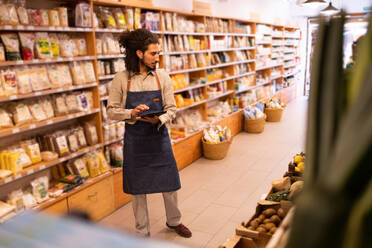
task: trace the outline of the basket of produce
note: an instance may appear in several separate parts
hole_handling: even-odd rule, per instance
[[[220,160],[226,157],[227,154],[231,143],[232,141],[231,133],[230,129],[226,127],[222,128],[221,126],[216,126],[215,128],[211,128],[208,130],[204,130],[204,134],[202,140],[203,154],[205,158],[213,160]]]
[[[284,107],[285,106],[278,101],[280,100],[271,100],[269,103],[265,104],[265,109],[264,111],[267,117],[266,121],[271,122],[280,122],[280,120],[281,120]]]
[[[249,133],[260,133],[264,131],[265,121],[266,117],[265,114],[263,114],[261,110],[260,110],[256,107],[249,107],[244,111],[245,123],[245,131]]]
[[[293,159],[294,160],[290,162],[288,166],[288,170],[285,174],[284,176],[295,177],[301,177],[303,176],[303,172],[305,168],[305,153],[301,152],[301,153],[295,155]]]

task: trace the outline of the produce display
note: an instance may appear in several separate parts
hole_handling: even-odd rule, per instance
[[[263,118],[264,117],[264,113],[258,108],[256,107],[248,106],[244,111],[244,117],[251,120]]]
[[[203,132],[203,141],[208,144],[217,144],[222,142],[227,141],[231,139],[231,130],[227,127],[222,127],[218,125],[215,127],[211,127],[208,131],[206,128]]]

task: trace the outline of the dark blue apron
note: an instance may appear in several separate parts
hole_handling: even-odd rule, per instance
[[[162,125],[158,131],[158,125],[141,121],[137,121],[134,125],[127,124],[125,128],[124,145],[123,180],[123,188],[125,193],[132,194],[145,194],[167,192],[175,191],[181,188],[177,165],[173,153],[169,135],[166,126]],[[158,76],[155,71],[155,76],[159,89],[151,91],[130,92],[130,76],[128,76],[126,105],[125,109],[132,109],[141,104],[149,106],[151,111],[162,111],[163,107],[161,87]]]

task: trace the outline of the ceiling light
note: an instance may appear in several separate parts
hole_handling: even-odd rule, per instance
[[[308,7],[308,6],[311,7],[316,8],[325,6],[328,3],[324,0],[307,0],[301,5]]]
[[[321,10],[321,14],[326,15],[328,16],[333,15],[339,12],[339,9],[335,8],[332,4],[331,1],[328,6],[329,7],[324,8],[326,9]]]

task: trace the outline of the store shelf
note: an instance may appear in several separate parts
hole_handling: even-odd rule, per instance
[[[256,57],[268,56],[272,54],[273,53],[264,53],[260,54],[256,54]]]
[[[52,161],[42,162],[30,166],[26,168],[19,173],[15,175],[10,176],[0,180],[0,186],[4,185],[22,178],[36,173],[56,165],[75,158],[85,154],[91,151],[97,150],[98,149],[102,147],[102,144],[97,144],[97,145],[86,147],[76,152],[70,154],[70,155],[53,160]]]
[[[193,137],[194,136],[202,134],[200,133],[203,132],[204,129],[200,129],[200,130],[185,136],[185,137],[174,140],[171,140],[172,145],[176,145],[176,144],[185,140]]]
[[[102,28],[96,28],[93,30],[97,33],[121,33],[127,30],[123,29],[118,29]]]
[[[99,76],[99,80],[109,80],[114,78],[115,76],[115,74],[111,75]]]
[[[196,106],[203,104],[207,102],[207,100],[203,100],[198,102],[197,102],[188,106],[180,107],[182,108],[177,108],[177,112],[179,112],[183,111],[187,109],[189,109]]]
[[[255,38],[256,36],[255,34],[251,34],[237,33],[208,33],[209,35],[216,36],[237,36],[248,37]]]
[[[182,35],[199,36],[206,36],[210,34],[208,33],[204,33],[190,32],[186,32],[170,31],[161,31],[158,33],[168,35]]]
[[[214,49],[210,49],[195,51],[182,51],[168,52],[160,53],[160,55],[177,55],[188,54],[205,53],[222,52],[229,51],[246,50],[252,50],[256,48],[257,47],[243,47],[239,48],[232,48]]]
[[[43,26],[35,26],[11,25],[0,25],[0,31],[37,31],[56,32],[93,32],[93,29],[91,28],[68,27],[63,27]]]
[[[271,83],[271,81],[265,83],[264,84],[260,84],[244,89],[237,91],[235,91],[236,94],[240,94],[246,92],[250,90],[252,90],[259,87],[266,85]]]
[[[284,58],[284,61],[288,61],[296,59],[294,58],[296,57],[292,57],[290,58]]]
[[[271,81],[284,77],[281,75],[277,75],[279,76],[275,76],[271,77]]]
[[[65,62],[80,61],[84,61],[93,60],[96,58],[93,56],[78,56],[80,57],[62,58],[58,58],[40,59],[36,59],[28,61],[24,60],[12,61],[0,62],[0,67],[14,66],[21,65],[37,65],[41,64],[60,63]]]
[[[277,65],[272,65],[259,68],[256,68],[256,73],[258,71],[265,70],[276,67],[283,66],[283,64],[275,64]]]
[[[176,93],[180,93],[186,91],[195,89],[203,87],[207,85],[208,84],[195,84],[197,85],[192,85],[188,87],[182,89],[174,90],[175,95]]]
[[[209,50],[200,50],[198,51],[183,51],[167,52],[162,53],[159,55],[175,55],[190,54],[205,53],[207,53],[211,51]]]
[[[101,110],[99,108],[88,111],[71,114],[64,116],[51,118],[51,119],[35,123],[23,125],[18,127],[8,128],[0,130],[0,138],[32,130],[36,129],[41,128],[59,123],[89,115],[96,113],[97,113]]]
[[[117,143],[123,141],[124,137],[119,137],[121,138],[118,138],[111,140],[105,142],[104,145],[105,146],[113,144],[113,143]]]
[[[38,97],[46,95],[54,94],[58,93],[71,91],[85,89],[97,86],[97,82],[93,82],[95,83],[85,84],[86,85],[72,86],[63,88],[53,89],[35,92],[33,93],[21,95],[14,95],[7,97],[0,97],[0,103],[2,102],[6,102],[16,100],[26,99],[29,98]]]
[[[169,75],[185,73],[197,71],[204,70],[214,69],[217,68],[229,66],[239,64],[255,62],[255,60],[254,59],[250,59],[252,60],[239,61],[224,63],[216,65],[208,66],[204,67],[200,67],[192,69],[188,69],[175,71],[170,72]]]
[[[295,72],[289,73],[283,76],[285,78],[293,76],[300,72],[301,71],[297,71]]]
[[[283,36],[281,36],[273,35],[272,38],[281,39],[285,37]]]
[[[285,66],[282,68],[286,69],[297,66],[297,64],[293,64]]]
[[[251,47],[246,47],[234,48],[230,48],[216,49],[212,49],[208,51],[210,52],[220,52],[231,51],[246,50],[253,50],[257,48],[254,46]]]
[[[115,55],[99,55],[98,54],[97,59],[105,60],[103,59],[112,59],[123,58],[126,56],[123,54],[119,54]]]
[[[33,207],[32,210],[38,211],[46,208],[74,194],[100,181],[107,177],[111,176],[113,172],[111,168],[110,170],[100,175],[93,178],[89,178],[85,180],[84,179],[84,183],[76,187],[70,191],[66,192],[55,198],[50,198],[47,200]]]
[[[294,39],[298,40],[301,38],[299,37],[294,37],[288,36],[284,36],[285,39]]]
[[[208,102],[213,101],[220,98],[231,94],[235,92],[232,90],[228,90],[230,91],[227,91],[224,93],[217,96],[211,97],[207,99]]]
[[[273,47],[277,47],[284,46],[283,44],[272,44]]]
[[[272,42],[256,42],[256,45],[272,45]]]

